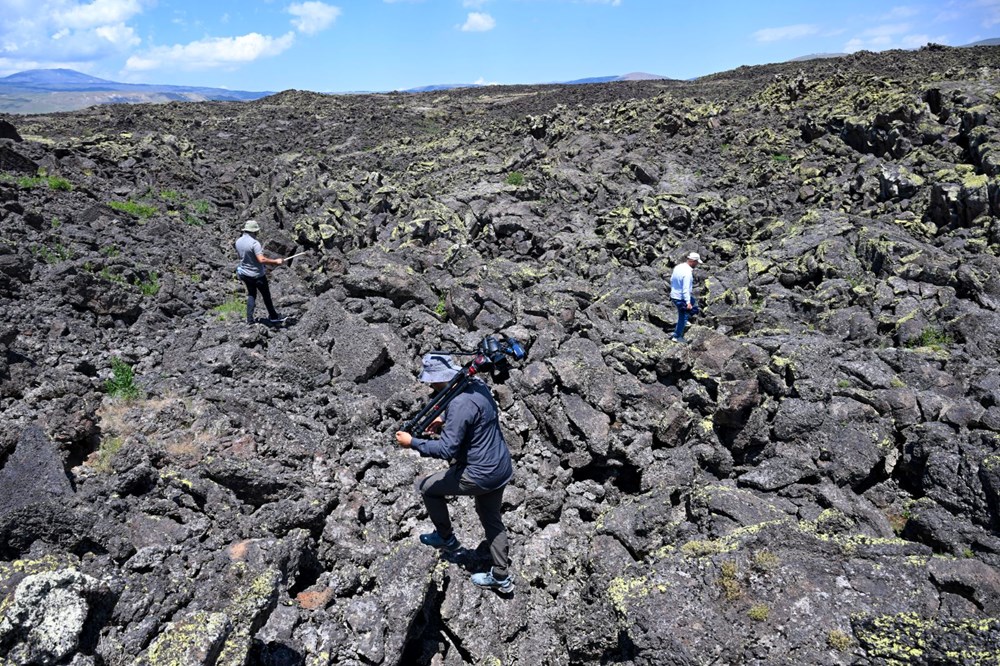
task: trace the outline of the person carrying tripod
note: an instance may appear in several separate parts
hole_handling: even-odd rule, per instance
[[[401,447],[414,449],[422,455],[452,461],[448,468],[420,479],[415,484],[423,500],[436,531],[419,536],[421,543],[438,549],[449,555],[457,554],[462,546],[453,531],[446,500],[448,496],[469,495],[474,497],[476,510],[485,533],[493,564],[490,572],[474,574],[471,580],[475,585],[508,594],[514,591],[513,577],[509,571],[509,540],[502,516],[502,501],[504,489],[513,475],[511,456],[499,426],[498,408],[488,386],[476,376],[468,382],[462,391],[449,402],[442,416],[435,419],[427,429],[429,433],[440,432],[440,439],[417,438],[405,431],[397,431],[394,438]],[[462,371],[448,354],[430,353],[423,357],[421,381],[430,385],[437,394]]]

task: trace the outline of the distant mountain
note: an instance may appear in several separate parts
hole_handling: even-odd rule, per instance
[[[664,80],[668,77],[640,72],[634,72],[630,74],[609,76],[592,77],[568,81],[556,82],[555,83],[568,85],[602,83],[621,81],[654,80]],[[457,88],[478,87],[482,84],[439,84],[412,88],[402,91],[408,93],[414,93],[453,89]]]
[[[446,90],[464,88],[479,87],[480,84],[433,84],[431,85],[422,86],[404,90],[403,92],[411,93],[430,92],[441,90]]]
[[[841,57],[848,54],[844,53],[818,53],[816,54],[811,54],[793,58],[787,62],[801,62],[818,59]]]
[[[966,47],[991,46],[996,46],[1000,45],[1000,38],[991,38],[964,45]]]
[[[101,104],[134,103],[164,103],[174,101],[244,101],[258,99],[273,93],[239,91],[205,87],[122,83],[106,80],[69,69],[36,69],[16,73],[0,79],[0,113],[22,114],[70,111]]]

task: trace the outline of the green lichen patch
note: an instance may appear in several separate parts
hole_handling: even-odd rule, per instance
[[[854,633],[869,658],[880,659],[889,666],[900,666],[918,661],[930,663],[962,663],[975,664],[1000,663],[1000,618],[990,618],[959,620],[944,620],[922,617],[915,613],[875,616],[859,615],[852,618]]]
[[[192,663],[215,663],[223,644],[231,629],[231,623],[225,614],[200,611],[179,622],[170,624],[155,640],[150,647],[146,656],[137,662],[144,666],[179,666]]]

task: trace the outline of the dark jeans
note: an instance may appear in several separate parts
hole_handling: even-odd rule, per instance
[[[699,312],[696,299],[692,295],[691,300],[692,309],[688,310],[685,301],[676,299],[671,299],[677,308],[678,312],[678,321],[675,328],[674,337],[679,339],[683,338],[683,334],[687,323],[690,317]]]
[[[270,318],[275,319],[280,318],[273,305],[266,276],[254,277],[249,277],[239,274],[240,279],[243,281],[247,291],[247,323],[251,324],[255,322],[254,313],[256,302],[256,295],[259,290]]]
[[[453,532],[446,500],[448,496],[466,495],[475,497],[476,512],[484,529],[493,562],[493,572],[496,577],[503,578],[507,576],[509,564],[509,543],[506,529],[502,519],[501,505],[505,486],[492,490],[486,490],[460,476],[457,468],[453,467],[417,480],[416,489],[421,493],[430,518],[440,536],[445,539],[450,538]]]

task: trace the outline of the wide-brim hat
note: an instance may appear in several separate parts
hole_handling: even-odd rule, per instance
[[[260,232],[260,227],[259,223],[255,220],[248,220],[244,225],[242,230],[249,232]]]
[[[430,353],[423,356],[422,367],[422,372],[419,378],[421,382],[430,383],[448,382],[456,376],[461,370],[455,363],[450,355],[435,353]]]

